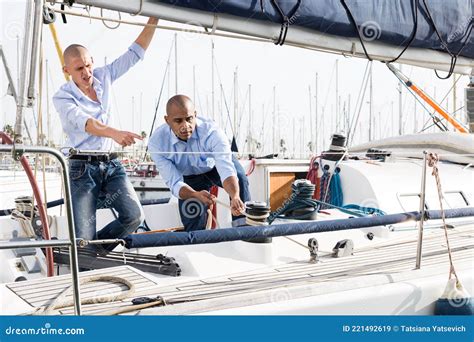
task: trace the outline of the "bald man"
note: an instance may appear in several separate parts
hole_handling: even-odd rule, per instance
[[[111,91],[111,84],[144,57],[145,51],[151,42],[158,19],[150,18],[147,23],[154,25],[145,27],[134,42],[125,53],[110,64],[94,69],[94,61],[88,50],[83,46],[76,44],[70,45],[64,52],[64,62],[63,71],[70,75],[72,80],[62,86],[53,98],[53,103],[59,115],[63,129],[68,138],[66,146],[79,150],[82,152],[69,157],[69,169],[76,236],[88,240],[121,238],[136,230],[144,219],[144,214],[136,194],[116,154],[111,153],[114,142],[123,147],[133,145],[137,139],[142,139],[137,133],[112,128]],[[118,218],[96,233],[96,207],[102,207],[104,203],[114,208],[118,214]],[[116,246],[108,245],[98,249],[102,254]]]
[[[207,218],[207,210],[208,206],[215,203],[215,197],[209,193],[211,186],[216,185],[222,187],[229,194],[233,221],[241,221],[244,208],[244,202],[250,200],[247,177],[241,165],[232,154],[228,138],[222,130],[211,120],[202,117],[198,117],[193,103],[190,98],[184,95],[176,95],[169,100],[166,107],[165,124],[157,128],[151,136],[149,144],[149,151],[162,177],[170,189],[173,195],[179,198],[179,207],[181,219],[186,231],[205,229]]]

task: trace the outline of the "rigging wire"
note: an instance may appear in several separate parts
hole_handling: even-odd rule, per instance
[[[348,138],[347,145],[351,142],[353,137],[355,133],[355,128],[357,125],[360,115],[363,101],[369,78],[368,70],[369,70],[370,61],[368,61],[366,67],[364,74],[359,92],[356,103],[354,109],[354,115],[357,111],[357,116],[353,116],[353,120],[351,121],[347,135]],[[356,109],[360,106],[359,110]],[[352,137],[351,135],[352,132]]]
[[[232,135],[234,137],[235,137],[235,133],[234,129],[235,129],[232,124],[232,121],[230,116],[230,112],[226,98],[225,92],[223,86],[221,79],[219,69],[216,60],[216,58],[214,58],[214,63],[216,70],[219,83],[223,97],[224,102],[228,118],[228,121],[230,124]]]
[[[157,115],[161,100],[165,83],[166,78],[169,68],[170,63],[167,63],[164,74],[158,98],[158,100],[155,107],[155,111],[151,127],[150,132],[148,136],[151,137],[154,127],[156,121]],[[174,45],[174,41],[171,45],[168,57],[168,62],[169,62],[175,43]],[[146,155],[148,151],[148,144],[147,146],[143,157],[143,161],[147,160],[146,159]]]
[[[394,71],[389,68],[389,69],[395,76],[399,81],[415,99],[425,110],[431,118],[433,120],[433,124],[434,124],[442,131],[448,131],[448,129],[442,122],[438,117],[431,113],[431,109],[430,111],[426,106],[418,97],[413,91]],[[423,125],[426,126],[427,122]],[[421,132],[425,130],[423,128]]]

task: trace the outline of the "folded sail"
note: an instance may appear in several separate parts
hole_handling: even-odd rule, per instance
[[[397,62],[441,70],[450,70],[453,55],[458,55],[455,72],[471,75],[474,65],[474,35],[472,31],[474,20],[472,0],[433,1],[429,0],[300,0],[271,1],[267,0],[206,0],[75,0],[79,3],[130,13],[136,13],[141,9],[141,15],[156,16],[167,20],[256,37],[279,40],[284,14],[290,18],[285,44],[352,56],[384,61],[389,61],[397,57],[408,44],[409,46]]]

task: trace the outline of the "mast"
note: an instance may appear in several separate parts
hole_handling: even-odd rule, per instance
[[[336,109],[335,113],[336,119],[336,131],[340,130],[339,129],[339,119],[340,121],[339,115],[340,117],[339,108],[339,92],[338,73],[338,61],[336,58],[335,70],[335,74],[336,82],[335,80],[336,88],[336,92],[335,90],[336,96],[336,103],[335,105]]]
[[[303,115],[300,120],[301,126],[300,125],[301,139],[301,149],[300,158],[304,158],[303,157],[305,150],[305,116]]]
[[[237,66],[234,72],[234,109],[233,126],[233,130],[235,137],[236,141],[237,140],[237,136],[238,130],[237,130],[238,110],[238,68]]]
[[[197,66],[193,65],[193,102],[196,103],[196,67]]]
[[[223,90],[222,85],[220,88],[220,99],[219,103],[220,105],[219,112],[221,113],[225,112],[224,111]],[[219,119],[221,126],[227,126],[225,122],[226,122],[222,116],[221,114],[219,117]],[[227,115],[226,116],[227,118]]]
[[[14,131],[14,135],[15,143],[22,143],[22,125],[25,119],[23,115],[25,109],[28,105],[27,100],[27,94],[28,90],[27,81],[27,71],[30,66],[29,59],[32,57],[30,47],[30,43],[33,39],[34,33],[32,27],[32,20],[34,16],[34,6],[33,1],[27,1],[26,10],[24,32],[25,32],[23,44],[23,50],[20,73],[17,96],[17,103],[16,117]],[[27,125],[24,126],[27,130]]]
[[[49,102],[50,97],[49,96],[49,72],[48,59],[46,59],[45,62],[45,71],[46,75],[45,79],[46,79],[45,85],[46,89],[46,102],[47,122],[47,136],[48,146],[50,146],[53,144],[49,143],[52,141],[51,134],[51,118]]]
[[[168,71],[166,77],[167,75],[167,85],[168,95],[168,99],[171,98],[171,82],[170,77],[171,79],[170,59],[168,59],[167,64],[167,69]]]
[[[248,112],[249,110],[248,129],[248,139],[247,137],[249,152],[253,152],[252,133],[252,118],[251,91],[251,84],[248,85],[249,100],[248,105],[249,105]]]
[[[312,110],[312,101],[311,86],[308,86],[309,100],[309,113],[310,131],[310,152],[313,152],[313,129]]]
[[[174,44],[175,42],[175,49],[174,47],[175,53],[175,94],[178,94],[178,37],[176,32],[175,35],[175,39]]]
[[[140,98],[139,115],[139,133],[141,136],[142,130],[142,126],[143,108],[143,92],[140,92]]]
[[[322,126],[321,130],[322,134],[322,146],[321,151],[325,150],[326,143],[325,140],[325,106],[322,107],[322,111],[321,126]]]
[[[214,42],[215,41],[211,40],[211,66],[212,90],[211,89],[212,95],[212,117],[214,121],[216,119],[215,114],[215,67],[214,65],[215,63],[214,46]]]
[[[18,92],[20,88],[20,39],[18,34],[16,37],[17,61],[16,59],[17,69],[17,81],[16,88]]]
[[[272,124],[272,153],[274,153],[276,148],[276,116],[276,88],[274,85],[273,90],[273,112],[272,119],[273,117]]]
[[[293,130],[293,158],[296,159],[296,132],[295,117],[292,118]]]
[[[316,71],[315,84],[315,146],[314,150],[317,154],[318,150],[318,106],[318,74]]]
[[[395,135],[394,126],[394,102],[392,99],[391,104],[391,135],[393,136]]]
[[[399,104],[399,135],[403,135],[402,109],[402,86],[401,82],[399,82],[398,86],[399,98],[398,96]],[[402,65],[400,65],[400,72],[403,72],[402,67]]]
[[[369,141],[372,141],[373,137],[372,125],[373,123],[373,71],[373,64],[371,61],[370,66],[370,68],[369,73],[370,71],[369,86],[369,99],[370,97],[369,104]]]

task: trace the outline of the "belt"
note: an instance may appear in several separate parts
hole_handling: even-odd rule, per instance
[[[88,155],[81,154],[79,155],[73,155],[68,158],[71,160],[85,160],[89,162],[99,161],[100,162],[108,162],[118,157],[118,153],[112,153],[108,154]]]

